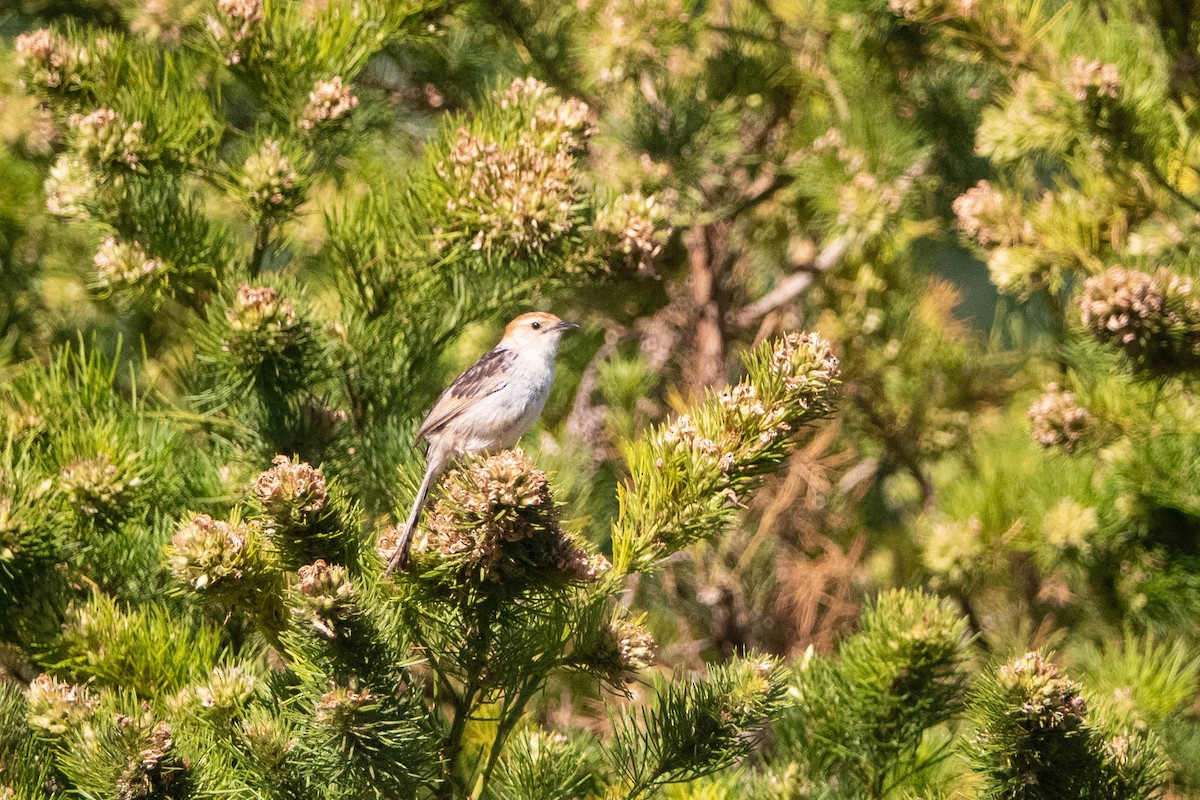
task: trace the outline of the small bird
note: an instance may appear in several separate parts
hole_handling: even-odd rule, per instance
[[[519,315],[507,325],[502,340],[459,376],[439,397],[419,429],[417,438],[427,440],[427,468],[400,540],[384,574],[406,567],[411,542],[432,484],[451,461],[467,453],[510,449],[539,417],[550,394],[554,373],[554,366],[562,334],[579,326],[548,313],[534,312]]]

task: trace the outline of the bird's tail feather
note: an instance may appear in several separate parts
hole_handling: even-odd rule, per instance
[[[422,512],[432,485],[442,471],[443,459],[436,457],[431,451],[425,476],[417,493],[416,498],[397,547],[384,574],[388,574],[396,569],[403,570],[407,565],[411,542],[421,517]]]

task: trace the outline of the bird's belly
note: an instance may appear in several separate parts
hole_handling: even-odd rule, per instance
[[[501,450],[513,447],[538,418],[545,405],[549,393],[535,386],[525,387],[510,387],[480,401],[467,418],[462,419],[462,437],[460,447],[463,452]]]

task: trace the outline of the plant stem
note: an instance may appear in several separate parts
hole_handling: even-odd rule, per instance
[[[467,640],[474,639],[474,645],[465,655],[462,665],[469,676],[466,686],[454,706],[455,716],[443,746],[445,769],[444,778],[436,796],[440,798],[452,799],[455,786],[461,789],[463,796],[467,794],[465,781],[459,780],[454,766],[462,749],[462,739],[473,709],[485,689],[480,677],[486,664],[495,609],[494,602],[486,599],[479,604],[475,614],[475,637],[468,631]],[[464,597],[462,607],[465,617],[471,602]]]
[[[486,765],[477,788],[477,797],[482,798],[505,745],[507,739],[520,719],[525,707],[533,693],[532,687],[526,686],[522,691],[518,693],[517,698],[505,708],[501,715],[496,734],[490,749]]]
[[[267,248],[269,248],[272,229],[272,224],[269,219],[264,219],[256,228],[256,235],[254,249],[249,266],[249,273],[251,278],[256,278],[260,275],[265,264]]]

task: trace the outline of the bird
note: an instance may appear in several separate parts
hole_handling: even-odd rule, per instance
[[[427,442],[426,471],[397,547],[384,574],[406,567],[412,539],[432,485],[449,463],[466,454],[504,450],[513,447],[540,416],[548,399],[553,381],[555,361],[563,334],[580,326],[549,313],[533,312],[520,315],[509,322],[499,343],[458,376],[436,401],[417,432],[416,438]]]

